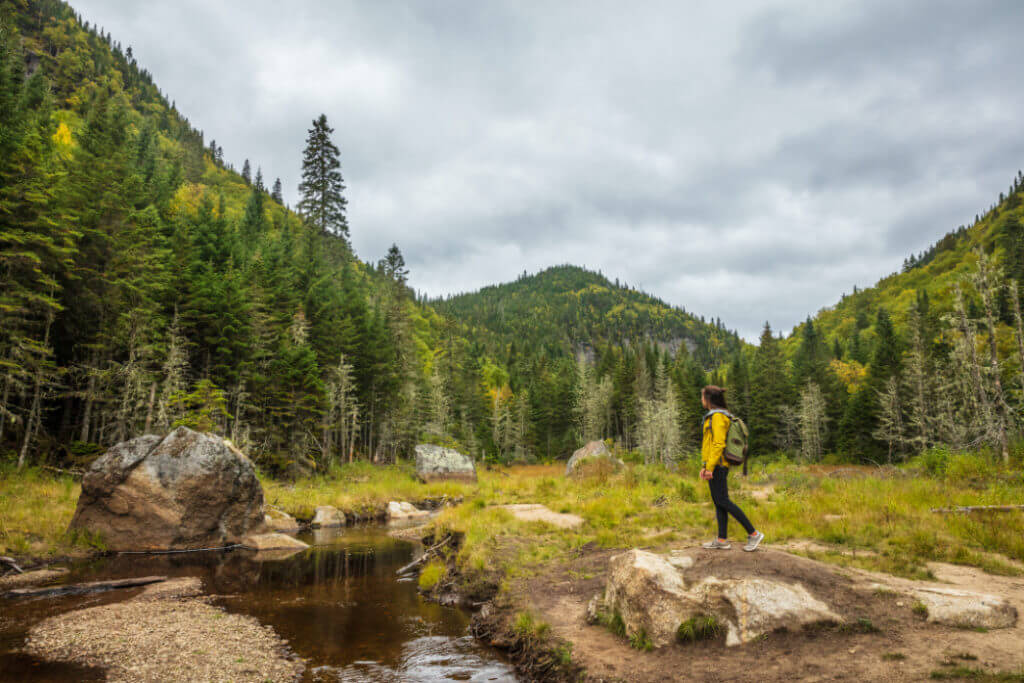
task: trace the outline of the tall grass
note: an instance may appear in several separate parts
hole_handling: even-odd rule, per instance
[[[0,470],[0,554],[44,556],[80,553],[91,548],[103,548],[99,540],[83,533],[68,533],[67,529],[74,512],[81,486],[70,476],[57,475],[33,468],[18,470],[4,465]]]

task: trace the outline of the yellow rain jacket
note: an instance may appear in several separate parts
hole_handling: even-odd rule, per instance
[[[709,418],[704,420],[703,427],[702,450],[702,462],[706,470],[713,471],[716,466],[730,466],[724,457],[724,451],[731,422],[730,418],[725,414],[715,412]]]

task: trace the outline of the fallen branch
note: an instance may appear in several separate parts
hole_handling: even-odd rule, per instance
[[[954,513],[967,513],[979,511],[1007,512],[1024,510],[1024,505],[983,505],[979,506],[961,506],[946,508],[933,508],[930,512],[943,514]]]
[[[32,597],[49,597],[63,595],[75,595],[142,586],[167,581],[167,576],[150,576],[138,578],[102,581],[37,588],[14,589],[3,594],[2,597],[9,599]]]
[[[84,471],[75,469],[65,469],[47,465],[38,465],[39,468],[48,470],[56,472],[63,474],[67,474],[76,477],[80,477],[84,476]]]
[[[428,549],[419,557],[396,571],[396,575],[401,575],[425,563],[430,557],[433,554],[452,540],[450,535],[445,537],[442,541]]]
[[[20,574],[25,572],[18,566],[13,558],[8,557],[4,556],[0,556],[0,563],[6,564],[13,568],[16,572]]]

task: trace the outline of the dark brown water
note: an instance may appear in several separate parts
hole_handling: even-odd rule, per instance
[[[515,681],[512,669],[497,653],[476,641],[468,634],[469,614],[424,601],[418,594],[414,579],[397,579],[395,571],[414,557],[414,544],[389,537],[382,526],[370,526],[299,536],[314,548],[283,560],[263,561],[246,552],[118,556],[75,566],[69,582],[161,574],[202,577],[205,590],[229,611],[247,614],[271,626],[307,664],[305,681]],[[118,591],[86,597],[0,603],[0,679],[26,681],[103,680],[102,672],[41,662],[16,653],[30,625],[54,613],[129,598],[137,591]]]

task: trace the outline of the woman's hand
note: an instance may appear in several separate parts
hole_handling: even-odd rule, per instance
[[[702,468],[699,475],[701,479],[705,481],[709,481],[713,478],[713,474],[704,467]]]

